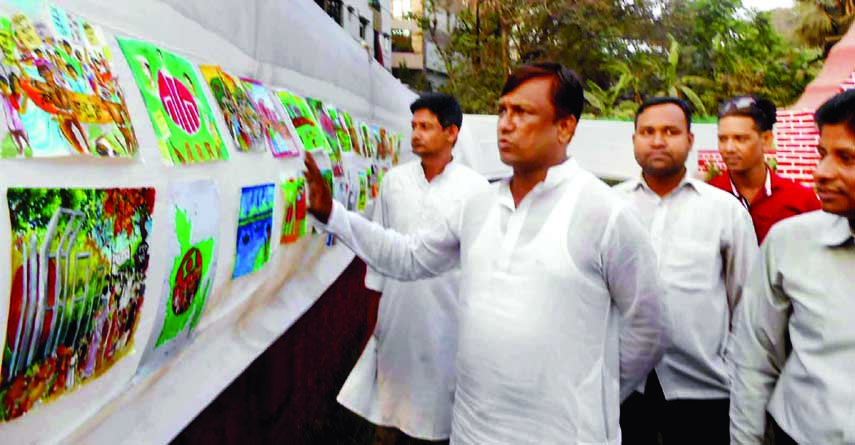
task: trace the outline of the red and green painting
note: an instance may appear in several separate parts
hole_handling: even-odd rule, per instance
[[[155,195],[154,188],[95,189],[11,188],[7,192],[11,229],[11,290],[0,376],[0,422],[19,417],[37,405],[52,400],[101,375],[133,349],[133,341],[145,294],[145,282],[149,261],[148,235],[151,229]]]

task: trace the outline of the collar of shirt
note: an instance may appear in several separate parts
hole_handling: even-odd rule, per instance
[[[820,237],[820,241],[825,245],[829,247],[838,247],[853,241],[855,241],[855,236],[847,218],[838,215],[828,214],[830,216],[828,225],[824,228],[824,232]]]
[[[551,190],[559,186],[569,179],[577,175],[580,168],[576,160],[571,157],[561,164],[550,167],[544,180],[536,185],[529,193],[526,198]],[[512,210],[516,209],[513,197],[509,187],[512,177],[501,180],[499,190],[498,203]]]
[[[773,190],[773,182],[772,177],[776,174],[767,167],[766,170],[766,175],[764,187],[761,193],[753,199],[755,202],[764,197],[768,197],[772,196]],[[750,209],[751,204],[738,190],[728,171],[728,178],[730,182],[731,192],[742,204],[746,209]]]
[[[434,181],[428,182],[424,172],[424,169],[420,161],[414,162],[414,168],[416,171],[416,176],[420,178],[421,186],[425,187],[429,186],[431,182],[436,182],[442,178],[447,177],[450,172],[458,166],[454,158],[452,157],[451,161],[447,163],[442,172],[438,175],[433,178]]]
[[[687,171],[678,185],[664,197],[658,197],[662,199],[672,195],[686,186],[697,193],[699,192],[697,183],[700,181],[690,177]],[[631,188],[634,192],[640,189],[658,196],[649,186],[643,176],[639,176],[641,177],[632,179]]]

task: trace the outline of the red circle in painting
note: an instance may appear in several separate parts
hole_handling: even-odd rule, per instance
[[[177,315],[182,314],[188,310],[199,288],[202,274],[202,255],[198,248],[193,247],[187,252],[182,259],[176,276],[173,288],[172,303],[173,312]]]
[[[201,124],[199,110],[194,97],[185,85],[179,80],[167,74],[162,71],[158,71],[158,88],[162,105],[173,122],[183,130],[189,134],[194,134],[199,131]]]

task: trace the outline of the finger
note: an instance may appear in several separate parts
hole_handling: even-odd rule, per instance
[[[319,170],[312,154],[306,150],[305,155],[304,163],[307,169],[314,175],[319,174]]]

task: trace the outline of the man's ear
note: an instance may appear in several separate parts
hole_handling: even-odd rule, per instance
[[[566,117],[559,120],[559,139],[562,144],[565,145],[569,144],[573,137],[574,136],[578,121],[575,116],[571,115]]]
[[[764,145],[764,152],[770,151],[773,146],[774,137],[774,133],[771,129],[762,133],[761,134],[761,139]]]
[[[456,124],[452,124],[447,127],[443,129],[444,132],[448,141],[451,145],[455,144],[458,138],[459,132],[459,128]]]

